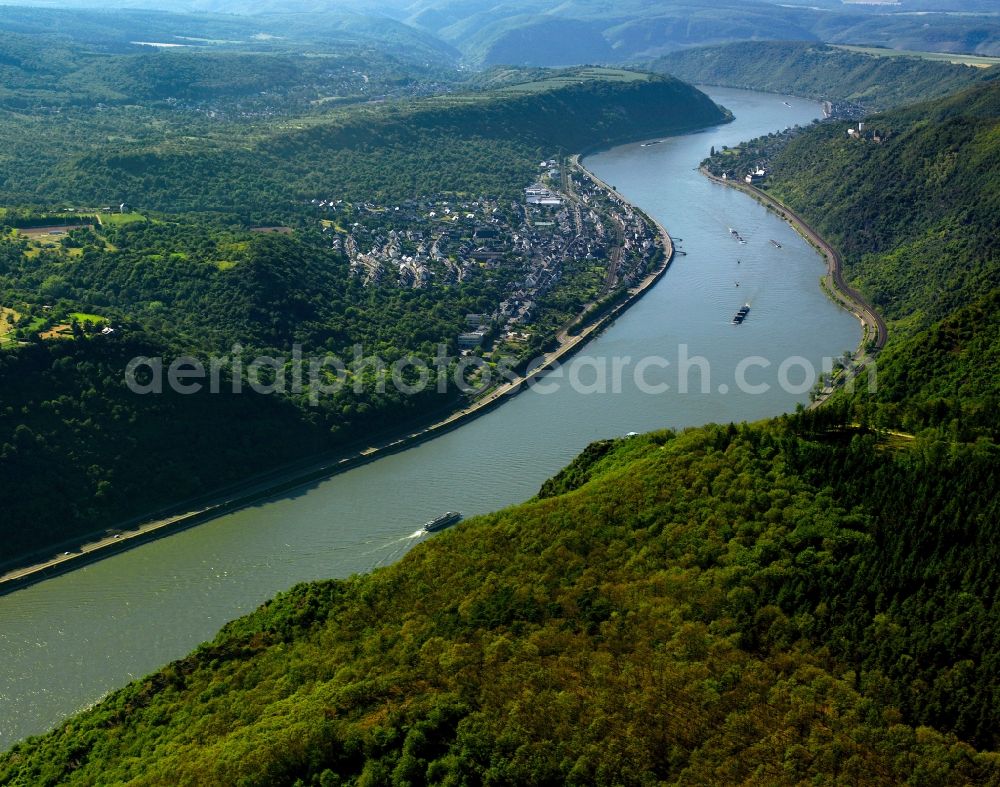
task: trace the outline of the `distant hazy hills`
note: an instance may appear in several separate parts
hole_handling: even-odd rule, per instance
[[[982,68],[912,57],[884,57],[811,42],[745,41],[717,46],[692,48],[668,54],[650,63],[652,71],[670,74],[695,84],[706,84],[793,94],[812,98],[854,102],[869,109],[885,109],[945,95],[969,86],[1000,77],[1000,68]]]
[[[106,25],[105,37],[118,42],[133,40],[132,29],[137,26],[166,36],[218,38],[209,44],[261,41],[253,36],[265,35],[270,44],[303,40],[332,43],[348,37],[376,42],[405,51],[446,58],[460,53],[470,64],[559,65],[623,62],[647,59],[688,47],[744,40],[800,40],[873,45],[908,49],[1000,55],[1000,18],[990,14],[996,5],[986,0],[940,0],[929,13],[927,1],[917,0],[902,7],[821,1],[814,3],[776,3],[751,0],[657,0],[626,0],[612,4],[595,0],[510,0],[498,4],[484,0],[417,0],[380,3],[322,0],[265,0],[251,4],[241,0],[142,0],[144,6],[156,4],[185,13],[173,16],[133,10],[123,14],[85,11],[75,19],[62,14],[52,29],[70,36],[97,34]],[[3,29],[27,32],[26,26],[37,25],[38,11],[7,8],[0,15]],[[219,28],[219,37],[190,30],[207,26]],[[121,0],[121,6],[138,8],[141,0]],[[67,5],[88,5],[91,0],[67,0]]]
[[[354,49],[360,46],[376,47],[381,53],[411,61],[449,63],[460,57],[457,50],[431,33],[383,16],[363,15],[340,9],[319,14],[293,13],[242,15],[207,13],[172,13],[135,9],[114,10],[58,8],[30,8],[0,5],[0,34],[23,34],[83,45],[96,52],[119,52],[137,49],[136,41],[206,51],[229,50],[318,52],[340,53],[345,46]]]
[[[533,65],[615,60],[623,61],[652,56],[690,46],[749,39],[820,40],[849,43],[864,43],[903,48],[1000,53],[1000,18],[936,15],[932,18],[894,13],[862,6],[829,5],[825,8],[736,0],[708,3],[698,0],[627,1],[611,4],[589,0],[534,2],[516,0],[498,6],[467,0],[419,0],[407,6],[404,21],[433,33],[460,49],[471,61],[490,64],[509,63]]]

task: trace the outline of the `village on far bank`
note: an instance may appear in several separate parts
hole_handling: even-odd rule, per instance
[[[491,312],[466,316],[466,331],[456,337],[459,350],[468,353],[490,344],[516,353],[542,328],[540,317],[554,309],[560,319],[578,312],[583,306],[638,283],[656,263],[660,249],[655,227],[629,204],[568,161],[551,158],[539,163],[537,181],[525,187],[520,200],[449,194],[428,195],[391,205],[314,199],[310,203],[322,216],[323,230],[333,235],[332,246],[348,256],[352,273],[369,286],[424,288],[453,285],[481,276],[498,277],[502,283],[503,296]]]
[[[330,248],[346,258],[351,273],[364,287],[430,289],[482,284],[492,306],[466,315],[463,329],[452,337],[458,352],[520,356],[543,345],[586,309],[609,303],[642,280],[662,258],[663,250],[653,223],[611,188],[594,178],[573,159],[550,158],[539,162],[534,180],[526,182],[519,198],[449,193],[426,195],[392,204],[351,203],[338,199],[306,199],[298,206],[296,225],[250,226],[234,233],[232,247],[244,247],[249,236],[260,233],[297,234],[315,226]],[[27,259],[82,262],[86,249],[115,254],[116,249],[104,229],[158,220],[135,211],[129,204],[97,209],[70,208],[21,214],[16,208],[5,212],[4,223]],[[11,301],[0,304],[0,346],[122,331],[122,323],[111,314],[83,308],[51,281],[42,287],[42,300],[29,304]],[[239,264],[234,260],[209,261],[221,271]]]

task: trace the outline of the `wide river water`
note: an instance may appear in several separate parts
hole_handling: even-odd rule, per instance
[[[0,750],[31,734],[42,732],[121,685],[189,652],[229,621],[297,582],[364,572],[395,560],[425,537],[416,532],[422,523],[445,510],[458,510],[469,516],[524,501],[591,441],[632,432],[775,416],[807,401],[802,360],[789,361],[786,391],[780,384],[778,366],[798,356],[819,370],[825,357],[837,357],[860,342],[860,324],[821,292],[822,260],[791,228],[746,195],[709,182],[696,168],[711,149],[812,120],[821,112],[815,101],[736,90],[710,89],[708,94],[735,113],[735,122],[651,145],[630,144],[586,158],[586,166],[663,224],[684,251],[657,285],[568,364],[562,377],[546,377],[547,392],[532,389],[449,434],[313,485],[0,598]],[[731,325],[732,314],[746,301],[753,307],[744,325]],[[692,360],[681,375],[683,357],[706,359],[708,392],[702,392],[704,364]],[[746,384],[737,383],[741,359],[763,357],[746,367]],[[634,369],[646,357],[644,385],[637,384]],[[747,241],[742,245],[728,232],[731,226]],[[768,385],[767,392],[750,393],[749,386]],[[624,371],[616,386],[614,360]]]

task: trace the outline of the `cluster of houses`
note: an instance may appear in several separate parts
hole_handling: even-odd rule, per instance
[[[857,120],[861,119],[870,114],[873,108],[864,104],[856,102],[841,100],[835,101],[824,101],[822,104],[824,119]]]
[[[347,204],[335,199],[315,199],[310,202],[318,210],[333,247],[347,256],[353,273],[366,284],[418,288],[462,282],[471,276],[487,275],[500,278],[504,296],[491,314],[468,315],[466,329],[456,339],[461,350],[473,350],[494,335],[513,341],[519,340],[538,315],[539,301],[561,282],[569,261],[589,259],[609,267],[606,288],[640,280],[655,249],[655,232],[648,222],[615,194],[576,172],[570,176],[570,194],[561,190],[562,174],[554,161],[542,162],[539,183],[525,190],[524,201],[498,199],[485,196],[472,200],[440,195],[404,201],[397,205]]]
[[[604,185],[574,172],[571,180],[576,199],[574,219],[578,226],[595,225],[595,232],[583,234],[587,256],[599,260],[607,260],[608,270],[607,288],[612,289],[620,285],[633,286],[643,279],[657,248],[657,235],[653,226],[616,192],[607,190]]]
[[[366,285],[389,284],[406,287],[421,288],[436,282],[444,284],[460,282],[485,264],[497,262],[505,253],[505,244],[496,241],[506,240],[508,227],[496,201],[487,198],[457,202],[442,196],[408,201],[392,206],[379,206],[369,202],[351,205],[330,201],[325,209],[341,213],[337,220],[325,220],[325,231],[333,233],[333,247],[347,254],[353,274],[359,276]]]

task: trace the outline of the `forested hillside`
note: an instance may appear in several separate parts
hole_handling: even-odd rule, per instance
[[[948,784],[990,783],[1000,777],[997,708],[994,692],[1000,629],[990,610],[997,593],[997,457],[993,447],[959,448],[932,441],[890,452],[870,434],[843,432],[795,418],[759,426],[719,427],[625,439],[592,453],[533,502],[467,523],[417,548],[397,564],[368,576],[298,587],[230,626],[191,656],[123,689],[43,738],[28,741],[0,758],[0,781],[11,784],[103,783],[378,784],[473,783],[797,783],[801,781]]]
[[[166,211],[215,211],[245,216],[294,211],[301,202],[317,196],[354,200],[399,200],[441,191],[515,194],[523,187],[539,157],[652,134],[677,133],[724,121],[724,115],[705,95],[674,79],[641,76],[613,81],[580,77],[548,80],[548,75],[533,87],[431,98],[398,104],[365,106],[245,132],[132,145],[106,146],[56,162],[48,172],[25,172],[32,162],[10,162],[21,171],[0,189],[0,198],[15,203],[24,201],[127,202],[132,205]]]
[[[1000,284],[1000,242],[995,231],[995,218],[1000,210],[1000,146],[996,145],[1000,121],[1000,83],[993,83],[934,102],[922,104],[869,118],[863,140],[849,137],[846,124],[827,124],[795,136],[770,163],[769,190],[799,210],[844,253],[847,272],[891,319],[924,326]]]
[[[122,690],[43,737],[25,742],[0,759],[0,780],[14,784],[211,782],[251,784],[598,783],[740,783],[989,784],[1000,780],[998,569],[1000,458],[997,447],[996,215],[997,93],[995,86],[871,119],[870,135],[848,139],[845,124],[825,124],[796,134],[768,160],[771,189],[800,210],[843,249],[850,273],[889,315],[895,330],[881,357],[877,392],[836,396],[823,407],[755,425],[713,426],[596,443],[524,505],[466,522],[371,575],[298,587],[230,626],[190,656]],[[752,160],[751,144],[712,163]],[[928,239],[947,245],[948,254],[929,254]]]
[[[623,0],[613,4],[584,0],[509,0],[501,4],[478,0],[395,0],[376,5],[358,0],[331,2],[327,0],[264,0],[251,6],[240,0],[159,0],[158,6],[183,13],[130,9],[97,9],[85,0],[61,0],[60,5],[78,8],[29,8],[13,6],[0,9],[0,28],[16,33],[55,34],[110,53],[134,50],[136,41],[215,50],[285,51],[305,47],[331,54],[357,43],[411,57],[416,62],[464,60],[473,65],[564,66],[636,62],[687,48],[738,41],[783,40],[861,44],[910,50],[1000,55],[1000,25],[988,0],[962,0],[962,13],[948,13],[950,0],[936,0],[929,9],[926,0],[912,0],[904,4],[750,2],[723,0],[709,4],[695,0]],[[115,5],[150,7],[148,0],[118,0]],[[40,0],[24,0],[24,5],[51,5]]]
[[[969,52],[1000,55],[1000,27],[989,9],[978,8],[968,14],[935,13],[931,18],[914,12],[914,5],[825,3],[824,9],[813,3],[742,2],[723,0],[709,4],[692,0],[662,0],[652,4],[643,0],[625,0],[611,4],[585,0],[550,0],[546,2],[514,0],[499,5],[475,0],[420,0],[399,4],[395,13],[410,25],[430,32],[460,49],[467,59],[478,64],[550,65],[635,61],[690,47],[749,40],[805,40],[874,45],[937,52]],[[940,1],[932,10],[943,11]]]
[[[99,56],[70,50],[46,50],[42,59],[31,59],[38,40],[31,39],[31,49],[21,54],[22,40],[7,35],[1,40],[5,89],[0,96],[4,108],[25,110],[40,102],[64,108],[124,105],[151,107],[265,115],[312,110],[324,103],[347,103],[396,94],[419,93],[423,81],[427,92],[435,82],[439,89],[452,72],[444,67],[424,68],[388,56],[376,58],[357,49],[326,56],[216,52],[195,52],[169,49],[141,54]]]
[[[857,418],[873,424],[899,428],[912,433],[930,429],[953,440],[974,440],[981,436],[996,441],[1000,438],[1000,390],[996,382],[1000,367],[1000,326],[996,317],[1000,310],[1000,289],[996,289],[927,328],[893,340],[878,358],[877,387],[871,393],[863,383],[853,398]]]
[[[349,363],[355,342],[390,364],[412,352],[432,359],[436,342],[452,343],[467,314],[495,302],[501,282],[483,277],[464,286],[437,289],[365,288],[322,238],[226,233],[207,225],[134,224],[99,236],[114,242],[114,252],[91,245],[77,258],[51,253],[29,258],[13,240],[0,243],[8,259],[0,264],[0,299],[24,313],[28,343],[0,349],[0,469],[6,481],[0,488],[3,546],[0,565],[69,541],[112,527],[137,514],[149,514],[286,462],[341,447],[454,403],[458,391],[406,397],[390,385],[382,393],[368,381],[358,393],[349,385],[312,403],[305,389],[298,395],[233,395],[234,362],[266,353],[287,360],[295,342],[306,355],[332,353]],[[125,386],[125,370],[130,360],[142,356],[170,360],[183,355],[227,358],[219,394],[177,395],[166,385],[161,395],[138,396]],[[68,324],[73,332],[53,336],[51,329]],[[110,324],[116,332],[106,337],[94,329]]]
[[[950,94],[979,82],[995,79],[1000,68],[980,68],[912,57],[880,57],[813,42],[763,41],[746,41],[713,47],[690,48],[664,56],[649,65],[653,71],[671,74],[687,82],[798,95],[810,98],[854,103],[869,110],[882,110]]]

